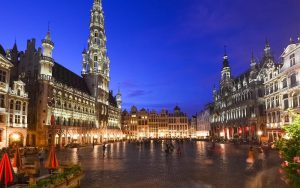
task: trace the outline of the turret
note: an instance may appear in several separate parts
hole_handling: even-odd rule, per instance
[[[224,47],[224,51],[223,62],[223,67],[221,73],[221,80],[223,81],[231,79],[231,72],[230,68],[227,54],[226,49],[226,47]]]
[[[87,72],[87,53],[85,47],[82,53],[82,75],[86,74]]]
[[[271,50],[270,45],[268,40],[266,39],[264,51],[264,55],[267,57],[271,57]]]
[[[122,102],[120,89],[118,89],[118,94],[117,92],[116,98],[117,104],[119,109],[121,109]]]
[[[50,31],[48,31],[45,37],[42,41],[43,51],[42,56],[40,60],[40,73],[41,75],[52,76],[52,68],[54,64],[54,60],[52,58],[52,52],[54,48],[54,44],[51,40],[50,33]]]
[[[51,40],[50,33],[50,31],[48,31],[45,37],[42,41],[43,51],[43,56],[52,58],[52,52],[54,48],[54,44]]]
[[[256,67],[256,61],[252,50],[250,65],[252,70],[253,69]]]

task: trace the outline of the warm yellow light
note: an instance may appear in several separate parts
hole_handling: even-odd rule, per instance
[[[262,131],[258,131],[257,133],[260,137],[262,135]]]
[[[73,139],[77,139],[79,136],[80,135],[77,134],[73,135]]]
[[[20,135],[16,133],[13,133],[12,135],[12,139],[15,141],[19,141],[20,139]]]
[[[224,132],[220,132],[220,136],[223,137],[225,136],[225,133]]]

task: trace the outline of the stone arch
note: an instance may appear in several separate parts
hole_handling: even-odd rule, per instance
[[[13,132],[9,134],[9,146],[15,146],[15,145],[19,146],[23,146],[24,140],[25,139],[23,133],[19,132]]]

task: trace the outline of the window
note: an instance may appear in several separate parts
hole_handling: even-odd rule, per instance
[[[94,61],[98,61],[98,57],[96,56],[94,56]]]
[[[286,88],[287,86],[287,79],[285,77],[282,81],[282,88]]]
[[[291,54],[293,55],[290,55],[289,60],[290,58],[290,66],[296,65],[295,64],[295,54]]]
[[[285,122],[289,122],[289,116],[287,114],[285,117]]]
[[[279,105],[279,96],[276,96],[276,107],[280,106]]]
[[[2,94],[0,94],[0,106],[1,108],[5,108],[5,96]]]
[[[10,102],[10,109],[13,110],[14,108],[14,101],[12,99]]]
[[[269,93],[269,85],[266,85],[265,90],[265,94],[268,95]]]
[[[21,102],[20,101],[16,101],[15,111],[16,110],[21,110]]]
[[[286,93],[283,97],[284,103],[284,110],[288,109],[289,107],[288,100],[288,96]]]
[[[26,102],[24,102],[22,107],[22,111],[25,112],[26,110]]]
[[[10,114],[9,123],[13,123],[13,114]]]
[[[5,123],[5,115],[0,115],[0,123]]]
[[[0,70],[0,82],[2,82],[6,83],[6,71]]]
[[[298,98],[295,94],[293,97],[293,106],[294,108],[298,106]]]
[[[15,115],[15,123],[20,124],[20,115]]]
[[[25,124],[25,117],[27,116],[22,116],[22,124]]]
[[[291,87],[293,87],[297,85],[297,83],[296,74],[292,74],[290,77],[291,83]]]
[[[270,99],[267,99],[266,108],[267,110],[270,106]]]
[[[278,82],[275,82],[274,85],[274,91],[276,92],[278,89]]]

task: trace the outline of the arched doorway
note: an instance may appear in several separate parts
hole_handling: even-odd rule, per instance
[[[15,133],[11,133],[9,136],[9,146],[16,146],[14,145],[21,146],[22,148],[23,144],[24,138],[23,134],[22,134],[18,132],[13,132]]]

